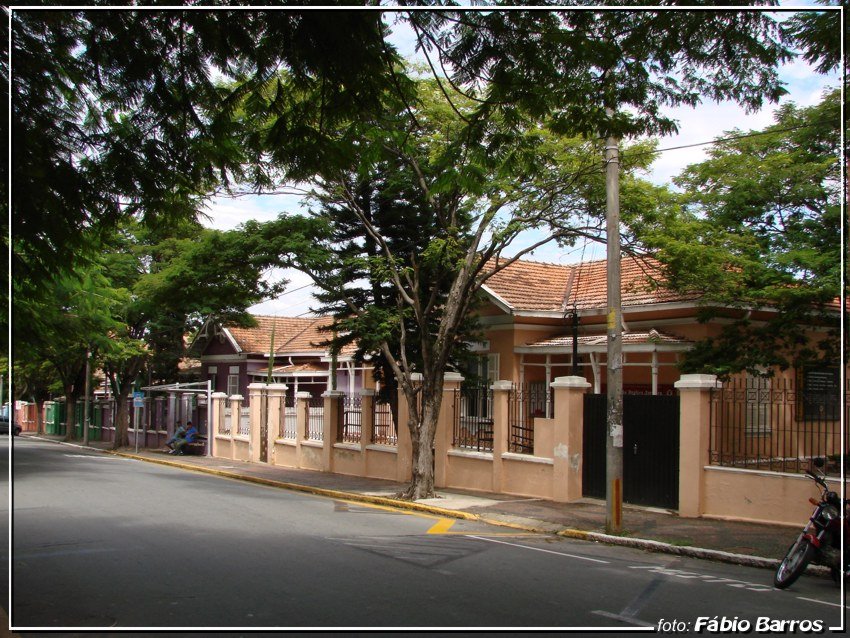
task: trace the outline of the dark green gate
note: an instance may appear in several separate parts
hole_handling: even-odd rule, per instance
[[[624,436],[623,459],[623,499],[625,503],[674,509],[678,508],[679,446],[679,397],[663,395],[627,395],[623,395],[623,422]],[[583,473],[583,494],[588,497],[605,498],[606,456],[606,394],[585,394],[584,399]]]

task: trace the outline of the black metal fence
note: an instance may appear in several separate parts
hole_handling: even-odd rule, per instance
[[[549,394],[546,389],[538,384],[532,385],[527,385],[514,386],[509,395],[508,406],[509,421],[508,434],[508,451],[517,453],[534,454],[534,418],[548,413],[551,402]]]
[[[293,394],[286,394],[280,404],[279,427],[279,437],[287,439],[295,439],[297,435],[297,425],[296,400]]]
[[[493,451],[493,391],[486,385],[468,385],[455,391],[454,404],[453,447],[469,449],[480,451]]]
[[[318,397],[312,397],[306,401],[306,408],[307,412],[306,421],[306,439],[319,441],[323,441],[324,415],[324,399],[320,396]]]
[[[815,458],[836,458],[843,451],[848,452],[848,440],[842,441],[840,426],[840,408],[845,404],[841,399],[838,386],[817,387],[808,379],[753,377],[741,377],[729,381],[711,392],[711,417],[710,462],[714,465],[759,470],[800,473],[808,469]]]
[[[373,428],[371,440],[372,443],[387,445],[397,445],[398,440],[397,435],[396,425],[394,421],[391,405],[385,402],[380,402],[376,399],[373,403]]]
[[[359,443],[361,438],[362,426],[362,404],[360,396],[350,396],[346,395],[339,398],[339,403],[337,431],[337,442]]]

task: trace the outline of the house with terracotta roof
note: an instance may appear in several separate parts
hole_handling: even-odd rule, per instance
[[[607,325],[607,277],[605,260],[566,265],[519,260],[492,276],[483,288],[488,300],[479,313],[486,340],[473,346],[480,356],[474,373],[479,379],[508,380],[527,386],[533,395],[548,394],[549,385],[556,377],[576,374],[591,382],[594,394],[606,391]],[[623,374],[624,394],[672,394],[680,373],[677,365],[683,354],[697,342],[720,333],[724,319],[701,323],[697,320],[700,298],[697,293],[683,294],[666,287],[659,263],[653,259],[624,256],[621,263],[621,283],[623,327]],[[764,320],[773,312],[769,307],[751,310],[752,321]],[[729,309],[730,320],[743,311]],[[551,406],[541,407],[540,412],[551,414]],[[577,356],[574,362],[574,339]]]
[[[242,395],[248,403],[247,386],[252,383],[263,382],[268,378],[269,366],[271,362],[273,383],[286,383],[290,395],[299,392],[308,392],[317,397],[332,387],[332,359],[327,343],[330,334],[322,331],[332,323],[330,317],[287,317],[255,316],[256,327],[225,326],[210,320],[200,329],[192,344],[192,351],[201,360],[200,381],[212,380],[212,392],[225,392],[228,396]],[[354,347],[346,347],[337,355],[336,388],[352,396],[364,387],[370,387],[371,375],[353,360]]]
[[[586,378],[595,394],[606,392],[607,337],[606,332],[607,298],[606,260],[600,260],[568,265],[519,260],[489,278],[483,289],[487,301],[477,310],[485,339],[470,346],[477,357],[473,369],[461,371],[465,377],[487,382],[507,380],[526,387],[533,396],[549,397],[549,385],[556,377],[577,374]],[[327,343],[331,317],[257,317],[256,328],[227,327],[208,322],[197,335],[192,349],[201,359],[201,380],[212,379],[214,391],[247,396],[247,384],[267,379],[274,327],[274,382],[287,384],[290,392],[308,391],[317,396],[331,387],[331,358]],[[624,255],[621,264],[623,324],[623,386],[626,394],[673,394],[680,372],[677,366],[683,354],[697,342],[720,333],[722,321],[698,322],[699,294],[682,294],[666,287],[658,261]],[[352,396],[365,387],[375,387],[368,367],[353,361],[354,347],[350,346],[338,355],[336,388]],[[552,413],[550,398],[544,398],[534,412],[541,416]],[[773,311],[766,307],[751,311],[753,321],[766,318]]]

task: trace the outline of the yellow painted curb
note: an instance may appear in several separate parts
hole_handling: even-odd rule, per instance
[[[211,468],[182,463],[168,459],[158,459],[127,453],[108,450],[104,450],[107,454],[158,464],[175,467],[252,483],[337,499],[368,503],[402,509],[434,514],[445,517],[468,520],[480,520],[478,515],[469,513],[385,497],[348,492],[279,481]]]

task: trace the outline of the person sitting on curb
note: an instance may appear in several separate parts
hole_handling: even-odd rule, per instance
[[[186,429],[183,437],[178,439],[174,442],[172,454],[185,455],[183,448],[194,441],[198,435],[198,430],[193,426],[191,421],[187,421],[186,425]]]
[[[178,440],[184,437],[186,428],[178,423],[177,422],[177,427],[172,437],[167,440],[165,444],[169,452],[174,450],[173,444]]]

